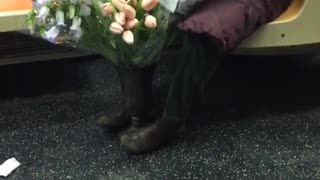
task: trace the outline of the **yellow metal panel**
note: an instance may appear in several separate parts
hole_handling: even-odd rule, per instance
[[[30,10],[21,10],[17,11],[12,11],[0,12],[0,32],[3,32],[12,31],[26,29],[26,18],[29,11]]]
[[[12,31],[17,30],[25,29],[26,27],[26,17],[28,12],[32,7],[32,0],[0,0],[0,32]]]
[[[302,4],[298,4],[302,2],[296,2],[291,10],[277,20],[271,23],[266,25],[261,28],[256,32],[241,43],[234,53],[241,54],[246,54],[252,52],[263,52],[263,49],[269,50],[271,49],[289,47],[295,46],[296,47],[300,46],[303,47],[314,44],[320,44],[320,21],[317,19],[320,15],[320,0],[304,0]],[[301,5],[298,9],[297,5]]]

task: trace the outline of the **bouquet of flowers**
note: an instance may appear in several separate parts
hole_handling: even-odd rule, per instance
[[[34,8],[29,14],[27,21],[31,33],[57,44],[65,44],[77,47],[93,50],[102,55],[116,65],[132,68],[144,67],[152,64],[158,61],[162,50],[166,42],[168,35],[170,12],[159,3],[159,0],[37,0],[34,4]]]
[[[177,12],[184,16],[190,12],[191,7],[201,0],[37,0],[34,4],[34,9],[30,12],[27,20],[31,33],[57,44],[65,44],[77,47],[93,50],[102,55],[112,62],[116,67],[117,73],[119,77],[122,91],[122,106],[120,110],[112,113],[103,115],[98,121],[100,125],[110,128],[127,128],[121,136],[120,141],[121,146],[130,152],[139,153],[150,151],[162,145],[174,135],[179,125],[176,121],[167,120],[166,118],[158,118],[153,113],[153,107],[152,96],[154,64],[159,61],[161,53],[165,46],[177,39],[174,29],[170,25],[180,17],[175,15],[171,20],[171,12]],[[182,86],[178,83],[171,93],[174,96],[180,93],[179,90],[189,86]],[[169,102],[169,109],[176,111],[175,103]],[[175,78],[177,82],[186,82]],[[195,48],[186,50],[193,52]],[[178,72],[184,77],[184,73]]]

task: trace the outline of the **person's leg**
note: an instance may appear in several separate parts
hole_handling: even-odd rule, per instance
[[[146,124],[153,120],[152,113],[153,110],[152,105],[152,85],[153,75],[155,67],[150,65],[149,67],[134,69],[128,69],[124,68],[116,67],[117,74],[118,74],[121,86],[122,98],[122,107],[119,111],[112,113],[109,115],[103,115],[98,121],[98,125],[107,128],[111,128],[115,129],[128,127],[130,125],[138,127]]]
[[[218,61],[217,52],[210,40],[205,37],[197,35],[187,35],[181,61],[173,78],[167,99],[163,117],[154,123],[142,128],[131,128],[124,133],[121,137],[121,146],[128,151],[136,154],[145,153],[155,150],[164,145],[177,136],[179,130],[184,124],[191,110],[192,101],[195,94],[200,93],[203,88],[207,85],[208,81],[215,70]]]
[[[208,58],[207,54],[213,54],[217,55],[217,51],[211,49],[212,45],[207,37],[192,35],[188,37],[187,45],[183,53],[184,57],[181,62],[173,81],[168,97],[163,117],[154,123],[143,128],[130,128],[121,138],[121,143],[123,147],[129,151],[137,153],[147,152],[156,149],[170,140],[173,136],[177,134],[177,129],[181,127],[191,110],[192,99],[193,95],[203,88],[201,86],[206,85],[210,73],[214,72],[214,69],[219,58]],[[206,1],[181,23],[179,27],[185,31],[191,31],[195,33],[207,34],[216,39],[217,44],[225,50],[230,50],[236,47],[241,40],[249,35],[262,25],[274,18],[277,11],[275,5],[279,2],[275,0],[258,0],[254,1],[240,0],[217,0],[213,1]],[[291,0],[285,0],[281,2],[288,2]]]
[[[204,97],[204,91],[216,69],[218,65],[220,58],[219,56],[220,54],[217,49],[212,42],[207,36],[194,34],[188,34],[180,63],[174,76],[169,90],[163,115],[166,118],[179,119],[179,121],[183,121],[189,117],[191,111],[193,99],[199,97]]]

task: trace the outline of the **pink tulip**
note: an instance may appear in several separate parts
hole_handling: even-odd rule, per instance
[[[103,15],[103,16],[107,16],[111,14],[113,10],[113,5],[110,3],[106,3],[101,7],[101,11]]]
[[[130,19],[134,19],[136,16],[136,11],[133,7],[129,5],[125,5],[124,7],[124,11],[127,18]]]
[[[124,30],[122,26],[118,23],[117,22],[113,22],[113,24],[112,22],[109,28],[110,31],[115,34],[121,34]]]
[[[134,18],[136,19],[129,20],[127,21],[125,25],[124,24],[125,29],[128,29],[129,30],[133,28],[139,23],[138,19]]]
[[[128,44],[132,45],[134,42],[134,36],[132,32],[133,31],[128,30],[126,31],[124,31],[122,35],[123,40]]]
[[[120,24],[121,26],[125,25],[126,21],[126,14],[123,12],[120,12],[116,13],[114,17],[116,22]]]
[[[126,6],[128,4],[126,0],[112,0],[112,4],[120,11],[124,11],[125,4]]]
[[[159,0],[142,0],[141,4],[142,8],[146,11],[150,11],[156,7],[159,3]]]
[[[155,17],[151,15],[147,15],[145,18],[144,25],[148,28],[153,29],[157,27],[157,21]]]

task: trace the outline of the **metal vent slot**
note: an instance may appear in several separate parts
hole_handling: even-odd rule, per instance
[[[73,48],[55,45],[48,42],[44,40],[32,37],[21,33],[15,32],[6,32],[4,33],[0,33],[0,65],[22,63],[28,62],[43,61],[54,60],[66,58],[79,57],[83,56],[92,55],[92,54],[86,51]]]

